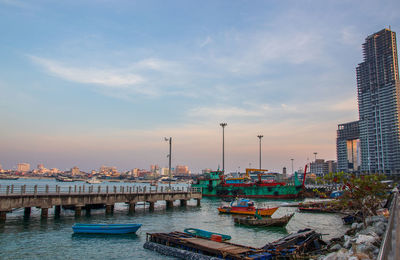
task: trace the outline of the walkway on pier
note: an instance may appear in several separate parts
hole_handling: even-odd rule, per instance
[[[86,208],[87,213],[94,205],[104,205],[106,209],[106,213],[111,213],[115,203],[125,203],[129,204],[129,212],[133,214],[137,202],[149,202],[149,210],[154,210],[154,204],[158,201],[166,201],[166,207],[171,208],[175,200],[180,200],[181,206],[186,206],[188,200],[196,199],[199,207],[202,196],[201,192],[198,188],[182,187],[166,187],[110,186],[97,186],[77,185],[66,187],[44,185],[46,186],[30,186],[24,185],[20,186],[10,185],[4,186],[3,184],[0,188],[0,221],[5,221],[7,213],[17,208],[25,208],[24,213],[26,217],[30,215],[31,207],[41,208],[41,216],[46,219],[49,208],[55,207],[55,214],[59,215],[61,211],[61,206],[66,206],[74,208],[76,216],[80,216],[82,208]]]

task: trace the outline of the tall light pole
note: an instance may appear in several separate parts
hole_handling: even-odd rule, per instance
[[[172,177],[171,166],[172,144],[172,137],[166,138],[165,136],[164,139],[165,141],[169,142],[169,156],[168,154],[169,160],[169,190],[171,187],[171,181]]]
[[[220,127],[221,125],[223,132],[222,130],[223,135],[222,142],[223,140],[222,145],[222,169],[225,174],[224,169],[225,171],[224,164],[224,129],[227,125],[227,123],[220,123]]]
[[[294,172],[293,163],[294,159],[289,159],[291,160],[292,168],[292,176]]]
[[[259,135],[257,136],[259,139],[259,169],[261,170],[262,169],[261,166],[261,140],[263,136],[264,135]]]

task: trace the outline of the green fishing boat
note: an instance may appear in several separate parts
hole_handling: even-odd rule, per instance
[[[290,199],[297,198],[304,187],[304,183],[307,166],[306,165],[303,177],[303,182],[299,181],[297,171],[292,182],[283,182],[274,180],[262,181],[260,172],[257,180],[251,180],[248,171],[253,169],[246,169],[246,176],[238,178],[225,178],[223,171],[215,171],[207,173],[197,179],[192,187],[197,188],[201,188],[203,196],[218,197],[234,197],[257,198],[286,199]],[[266,170],[257,170],[261,172]]]

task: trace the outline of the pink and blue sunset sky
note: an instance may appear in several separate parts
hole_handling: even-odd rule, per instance
[[[168,145],[162,137],[173,137],[172,165],[188,165],[194,173],[206,168],[216,169],[222,162],[222,129],[218,124],[225,121],[225,167],[228,172],[258,165],[259,142],[257,135],[262,134],[262,167],[280,172],[285,165],[290,173],[292,157],[295,170],[314,159],[314,152],[318,152],[318,158],[336,161],[336,130],[339,123],[358,120],[355,67],[362,61],[362,44],[367,36],[390,25],[393,31],[400,33],[400,1],[345,1],[118,1],[46,1],[0,0],[0,164],[8,170],[22,162],[28,162],[34,167],[40,163],[63,170],[76,166],[84,170],[98,169],[102,165],[116,166],[120,171],[135,168],[148,168],[152,164],[168,166]]]

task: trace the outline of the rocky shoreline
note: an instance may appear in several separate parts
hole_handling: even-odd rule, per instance
[[[317,260],[333,260],[350,259],[354,260],[361,259],[376,259],[379,253],[379,249],[388,224],[387,218],[383,216],[374,216],[366,218],[366,228],[363,223],[353,223],[348,231],[342,237],[331,239],[328,244],[328,250],[329,254],[319,256]]]

